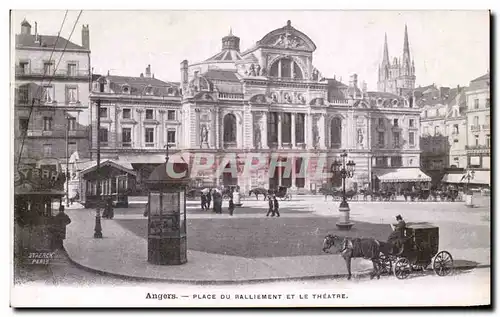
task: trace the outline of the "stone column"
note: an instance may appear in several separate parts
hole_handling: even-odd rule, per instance
[[[280,112],[278,112],[278,149],[281,149],[282,147],[282,113]]]
[[[291,182],[291,189],[294,191],[296,191],[296,157],[292,157],[292,161]]]
[[[217,108],[215,111],[215,148],[218,149],[220,148],[220,109]]]
[[[268,113],[266,110],[265,112],[261,112],[261,119],[260,117],[262,130],[261,133],[262,147],[263,149],[267,149],[269,148],[268,143],[268,130],[267,132],[268,126],[267,124],[268,120]]]
[[[306,121],[305,119],[306,124],[306,128],[307,140],[306,138],[307,145],[307,149],[313,149],[314,142],[313,137],[313,123],[314,125],[313,119],[313,115],[311,114],[306,114]]]
[[[115,114],[114,127],[113,136],[114,144],[111,146],[114,148],[122,148],[122,143],[123,137],[122,135],[119,139],[118,136],[122,134],[121,133],[120,114],[123,110],[119,107],[115,107]]]
[[[167,146],[168,140],[167,138],[166,140],[166,135],[165,131],[167,130],[165,126],[165,109],[161,109],[159,110],[160,116],[160,123],[158,127],[158,148],[163,149],[166,144]]]
[[[326,140],[325,114],[321,114],[318,121],[320,138],[320,142],[319,146],[321,149],[325,149],[326,147]]]
[[[387,157],[387,165],[388,167],[392,167],[391,157],[389,157],[391,156]]]
[[[296,121],[296,115],[295,113],[291,113],[291,138],[292,148],[295,148],[296,146],[296,124],[295,119]]]
[[[144,111],[145,110],[141,108],[137,108],[136,110],[137,116],[137,126],[136,124],[137,129],[135,137],[136,141],[136,143],[135,147],[139,148],[143,148],[144,146],[143,138],[142,137],[144,132],[142,131],[143,129],[143,125],[142,114]]]

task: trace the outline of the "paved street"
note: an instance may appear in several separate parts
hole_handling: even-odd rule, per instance
[[[201,212],[196,202],[188,202],[188,263],[182,271],[186,271],[187,267],[202,262],[224,263],[220,257],[231,256],[224,262],[231,262],[238,258],[270,259],[254,267],[255,271],[269,270],[267,276],[271,277],[281,272],[270,268],[275,266],[290,276],[297,276],[296,270],[305,272],[309,269],[320,271],[322,276],[331,278],[333,272],[345,273],[345,265],[339,256],[322,254],[320,247],[323,236],[336,230],[335,224],[337,217],[336,207],[338,203],[326,202],[320,197],[306,197],[302,199],[282,203],[282,218],[266,218],[264,213],[260,212],[266,202],[246,200],[243,207],[237,209],[233,218],[227,214],[217,215],[207,212]],[[351,202],[353,219],[356,223],[355,228],[349,235],[371,236],[383,239],[388,235],[389,225],[395,214],[401,213],[407,221],[430,221],[440,227],[440,250],[447,250],[451,252],[457,265],[471,266],[489,264],[490,231],[488,199],[477,200],[479,207],[470,209],[459,203],[408,203],[403,206],[401,203]],[[144,249],[141,254],[145,254],[145,242],[146,223],[141,207],[117,210],[115,220],[103,220],[103,228],[105,239],[95,245],[91,236],[93,232],[93,218],[90,211],[82,209],[69,211],[74,222],[68,227],[68,235],[74,239],[78,234],[77,243],[87,249],[97,247],[106,249],[107,243],[120,248],[123,243],[123,251],[117,251],[118,261],[124,254],[119,252],[130,252],[131,243],[140,243],[135,248]],[[68,261],[61,264],[35,270],[23,270],[22,278],[26,281],[42,280],[50,284],[71,283],[122,284],[127,280],[86,271],[72,264]],[[353,272],[366,273],[371,269],[370,262],[356,259],[353,263]],[[224,264],[224,270],[233,270],[236,275],[242,265],[247,268],[258,263],[239,261],[233,269],[229,263]],[[214,276],[217,265],[204,272],[195,272],[190,276]],[[105,259],[112,254],[104,252],[98,256]],[[146,262],[143,255],[136,260],[140,264]],[[123,268],[123,264],[110,271],[116,273]],[[81,217],[88,220],[80,222]]]

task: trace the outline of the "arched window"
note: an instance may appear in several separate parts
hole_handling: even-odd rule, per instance
[[[342,123],[340,118],[336,117],[332,119],[331,124],[331,128],[330,133],[331,131],[331,138],[330,136],[331,142],[331,148],[340,148],[341,146],[342,132]]]
[[[236,137],[237,133],[236,124],[236,119],[235,115],[231,114],[227,114],[224,118],[223,123],[224,134],[223,138],[224,142],[235,143],[236,143]]]
[[[303,77],[302,71],[296,62],[289,58],[282,58],[275,62],[271,67],[270,72],[270,76],[273,77],[289,78],[302,79]]]

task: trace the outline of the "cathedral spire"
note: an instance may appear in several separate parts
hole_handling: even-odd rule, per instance
[[[387,37],[387,33],[385,33],[384,48],[383,57],[382,66],[389,65],[389,57],[388,48]]]
[[[404,42],[403,53],[403,67],[407,68],[409,69],[411,65],[410,53],[409,46],[408,33],[407,29],[407,25],[405,24]]]

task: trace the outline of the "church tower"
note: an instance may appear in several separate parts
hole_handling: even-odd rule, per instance
[[[401,59],[394,58],[391,65],[388,52],[387,35],[385,35],[383,59],[378,71],[378,91],[383,92],[387,92],[403,96],[411,93],[415,86],[415,78],[416,80],[414,62],[411,58],[410,53],[407,26],[405,25],[403,49],[403,55]]]

